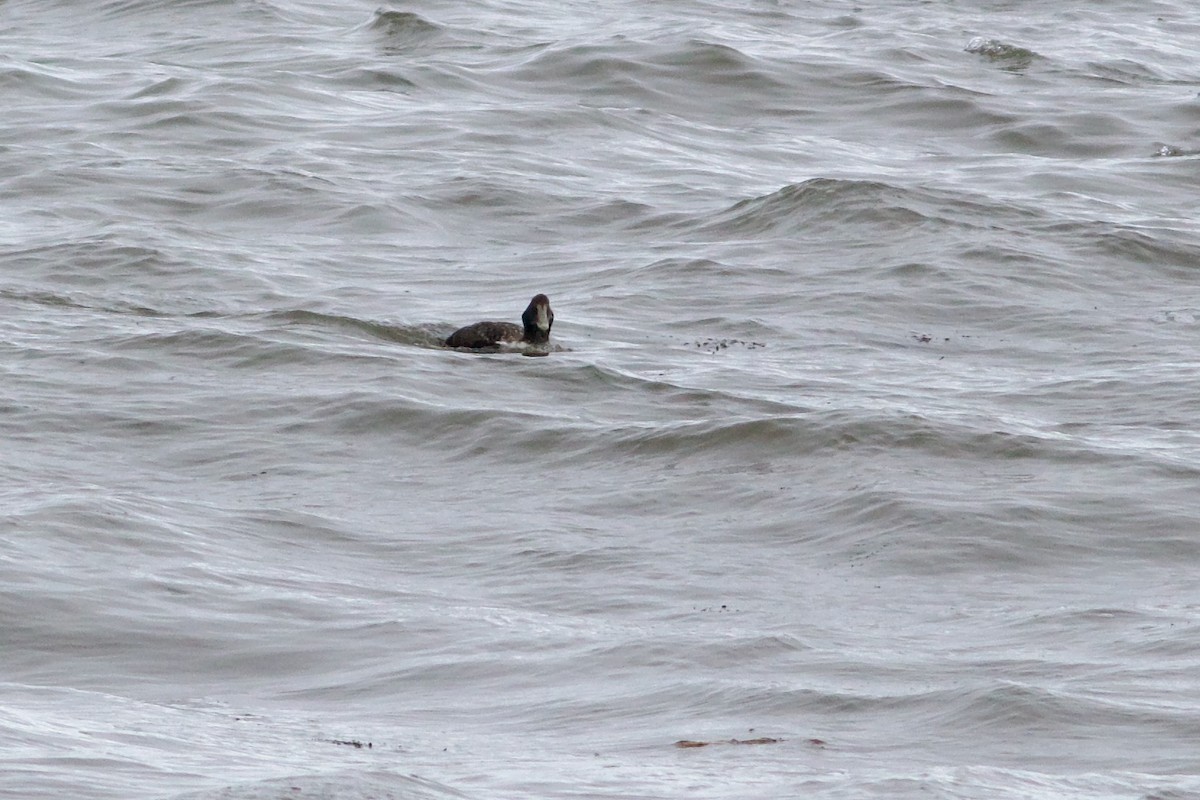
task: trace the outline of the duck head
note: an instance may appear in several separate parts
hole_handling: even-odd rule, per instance
[[[532,298],[530,303],[522,315],[525,341],[533,343],[547,343],[554,318],[547,295],[539,294]]]

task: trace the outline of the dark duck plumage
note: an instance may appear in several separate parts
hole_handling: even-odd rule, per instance
[[[496,346],[503,343],[538,344],[548,343],[554,315],[546,295],[540,294],[533,297],[522,316],[522,326],[507,322],[483,321],[461,328],[450,335],[445,343],[448,347],[477,349]]]

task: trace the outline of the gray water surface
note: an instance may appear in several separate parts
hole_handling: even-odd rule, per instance
[[[630,3],[107,0],[90,4],[6,0],[0,13],[0,613],[0,796],[16,798],[816,798],[1186,798],[1200,795],[1200,356],[1200,227],[1197,223],[1200,13],[1184,2],[1114,3],[1075,9],[1036,3]],[[536,292],[548,293],[557,315],[549,358],[456,352],[439,345],[454,328],[481,319],[514,320]]]

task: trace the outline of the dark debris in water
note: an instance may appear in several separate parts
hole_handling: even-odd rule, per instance
[[[706,607],[695,609],[701,612],[725,612],[732,611],[727,604],[722,604],[718,607]]]
[[[698,340],[693,343],[696,348],[701,349],[714,354],[722,350],[728,349],[732,347],[741,347],[745,349],[751,349],[766,348],[766,343],[735,339],[720,339],[709,338],[702,340]]]
[[[760,737],[752,739],[740,739],[732,738],[728,740],[705,741],[695,740],[680,740],[675,743],[675,746],[681,748],[694,748],[703,747],[720,744],[739,745],[754,745],[773,744],[783,741],[783,739],[767,737]]]
[[[680,740],[675,742],[675,746],[681,748],[695,748],[716,745],[760,745],[777,743],[785,741],[781,738],[767,737],[757,737],[744,739],[732,738],[725,740]],[[810,738],[803,740],[806,744],[823,749],[827,743],[823,740],[818,738]],[[748,728],[747,733],[755,733],[755,728]]]
[[[330,739],[325,741],[332,744],[342,746],[350,746],[356,749],[362,749],[364,748],[373,749],[373,743],[369,741],[365,743],[356,739],[348,740]]]
[[[936,337],[925,333],[920,334],[913,334],[912,338],[916,341],[923,344],[927,344],[933,341]],[[950,337],[942,337],[942,339],[945,343],[950,341]]]

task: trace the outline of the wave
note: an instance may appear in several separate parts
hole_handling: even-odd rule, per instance
[[[1025,70],[1037,61],[1044,60],[1039,54],[1029,49],[1014,45],[992,38],[978,36],[971,39],[964,48],[966,52],[982,56],[1008,70],[1018,72]]]
[[[368,29],[378,36],[384,42],[384,52],[389,55],[409,54],[424,46],[440,42],[446,38],[447,29],[430,21],[414,12],[381,9],[374,12],[374,16],[367,25]]]
[[[356,769],[343,772],[329,772],[319,775],[303,772],[280,778],[230,783],[219,788],[163,796],[165,800],[272,800],[298,794],[306,797],[335,798],[341,800],[460,800],[473,796],[456,789],[449,785],[415,775],[403,775],[381,770],[369,771]]]
[[[580,97],[588,105],[625,108],[642,106],[689,115],[739,107],[761,107],[770,97],[783,104],[788,84],[774,75],[772,66],[729,45],[694,39],[685,42],[655,43],[619,37],[600,43],[552,45],[496,74],[527,87],[531,84],[540,86],[542,94],[549,90]]]
[[[792,236],[812,238],[834,231],[854,230],[862,238],[867,228],[880,233],[911,233],[914,228],[933,229],[952,227],[963,229],[986,229],[1001,221],[1027,221],[1035,217],[1009,205],[992,202],[972,193],[904,187],[878,181],[851,179],[815,178],[787,185],[766,195],[738,201],[722,211],[693,220],[686,225],[706,239],[752,239],[768,236]]]

